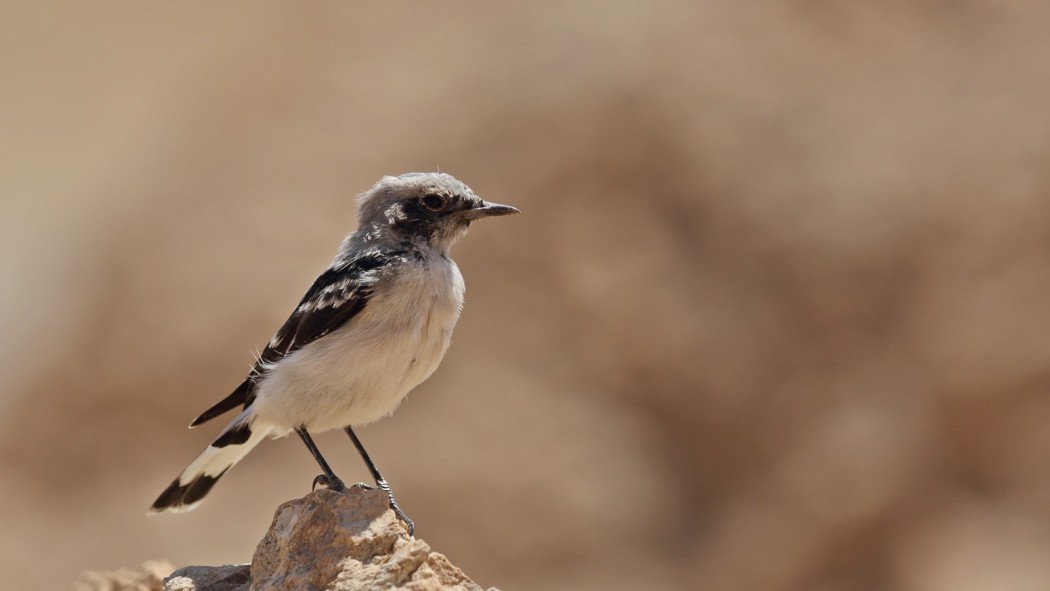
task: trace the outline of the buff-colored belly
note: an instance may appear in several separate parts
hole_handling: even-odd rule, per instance
[[[462,290],[437,290],[424,287],[434,284],[409,275],[397,285],[373,297],[361,314],[336,331],[280,360],[260,382],[254,407],[257,420],[275,426],[275,435],[282,435],[301,425],[315,432],[370,423],[392,413],[408,393],[433,373],[447,350],[462,301]]]

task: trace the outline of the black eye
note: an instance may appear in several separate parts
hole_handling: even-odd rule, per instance
[[[444,195],[438,194],[429,194],[420,198],[420,202],[427,208],[433,211],[439,211],[443,209],[447,206],[448,200]]]

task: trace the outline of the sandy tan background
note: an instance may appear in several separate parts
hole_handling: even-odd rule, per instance
[[[184,516],[144,517],[149,502],[216,433],[216,425],[187,432],[188,420],[229,391],[355,222],[354,196],[384,174],[440,168],[525,214],[478,225],[454,253],[469,283],[467,306],[445,364],[393,417],[360,432],[424,537],[482,584],[511,589],[1033,591],[1050,587],[1050,7],[1040,2],[710,2],[428,3],[80,2],[5,3],[0,26],[0,180],[3,331],[0,337],[0,551],[5,589],[67,589],[79,572],[166,558],[179,565],[247,561],[279,502],[305,494],[317,469],[299,441],[269,441],[226,477],[201,508]],[[344,436],[335,432],[318,440],[342,476],[361,481],[368,475]]]

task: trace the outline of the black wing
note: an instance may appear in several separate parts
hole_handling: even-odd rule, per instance
[[[238,406],[248,406],[254,399],[256,380],[267,371],[267,367],[286,355],[334,331],[362,311],[367,304],[378,277],[378,270],[388,261],[393,260],[391,256],[374,252],[331,267],[317,278],[286,322],[276,333],[262,352],[249,375],[231,394],[204,412],[189,425],[194,427]]]

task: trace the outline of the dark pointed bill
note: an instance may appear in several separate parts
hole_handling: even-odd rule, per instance
[[[498,216],[520,213],[518,209],[510,206],[483,201],[483,206],[464,211],[464,216],[468,219],[477,219],[485,217]]]

